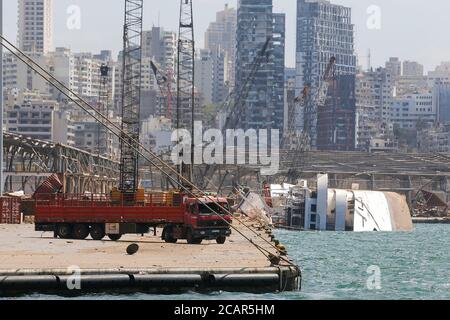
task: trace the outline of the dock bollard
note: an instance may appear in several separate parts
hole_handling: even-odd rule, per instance
[[[287,251],[285,246],[279,243],[277,246],[276,244],[276,246],[280,252],[281,255],[283,256],[287,256]]]
[[[276,256],[272,254],[269,254],[269,260],[273,266],[277,266],[279,265],[281,261],[280,257]]]

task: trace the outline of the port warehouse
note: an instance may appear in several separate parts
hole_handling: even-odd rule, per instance
[[[417,192],[423,189],[441,194],[444,201],[448,203],[448,182],[450,162],[450,155],[442,154],[402,154],[343,152],[316,152],[303,153],[301,167],[293,168],[298,171],[297,177],[308,181],[308,185],[313,187],[318,173],[327,172],[329,177],[329,188],[351,189],[353,184],[358,184],[361,190],[391,191],[406,195],[409,204],[413,205]],[[20,190],[24,187],[31,192],[53,173],[58,173],[64,185],[63,189],[70,193],[85,192],[104,193],[107,187],[117,182],[118,164],[102,159],[103,163],[96,157],[83,151],[60,145],[6,133],[4,149],[9,167],[7,171],[6,191]],[[258,166],[220,166],[207,188],[214,190],[217,185],[224,184],[224,192],[232,191],[228,188],[235,182],[252,187],[256,190],[260,189],[262,181],[277,183],[287,182],[296,183],[289,180],[293,164],[289,161],[291,151],[286,151],[280,156],[282,160],[279,174],[272,177],[260,177]],[[43,170],[34,166],[26,165],[35,161],[36,154],[46,162]],[[18,221],[17,214],[12,210],[7,211],[11,219]],[[166,187],[161,176],[159,175],[160,186],[156,186],[157,190]],[[154,177],[158,177],[158,172],[153,172]],[[201,165],[198,170],[202,170]],[[224,176],[226,181],[222,181]]]
[[[223,177],[227,176],[224,183],[225,191],[229,193],[232,181],[260,188],[256,181],[266,181],[271,183],[296,182],[290,180],[292,171],[297,171],[296,177],[310,181],[311,187],[318,173],[329,173],[331,188],[351,188],[352,183],[359,183],[362,190],[395,191],[406,194],[409,200],[413,200],[415,192],[423,188],[427,190],[446,193],[447,200],[449,191],[448,180],[450,176],[450,154],[414,154],[312,151],[295,156],[302,158],[301,164],[291,162],[293,151],[282,151],[280,155],[281,160],[279,173],[271,177],[260,177],[259,166],[233,165],[219,165],[215,175],[211,179],[211,189],[221,184]],[[27,194],[33,193],[40,184],[51,175],[55,173],[61,177],[64,192],[79,194],[86,192],[105,194],[116,184],[119,171],[119,164],[78,149],[54,143],[32,139],[10,133],[4,133],[4,152],[7,166],[5,170],[5,192],[12,192],[23,189]],[[167,188],[167,183],[157,171],[151,173],[157,183],[153,184],[154,189]],[[43,161],[43,166],[32,165],[37,157]],[[142,177],[151,176],[146,168],[141,171]],[[200,166],[197,170],[201,173],[204,169]],[[201,180],[201,175],[197,174],[198,179]]]

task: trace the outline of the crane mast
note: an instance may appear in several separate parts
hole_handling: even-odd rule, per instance
[[[139,140],[140,130],[140,111],[141,89],[142,48],[143,7],[143,0],[125,0],[125,18],[123,40],[124,44],[123,51],[122,88],[122,136],[120,148],[121,150],[120,190],[125,200],[131,203],[135,202],[138,189],[138,163],[139,157],[136,148],[136,144]],[[125,143],[123,139],[127,140],[130,143]]]
[[[194,25],[193,14],[193,5],[192,0],[180,0],[180,17],[179,24],[178,47],[177,72],[177,95],[176,126],[177,129],[186,129],[190,131],[192,138],[194,129],[195,101],[194,71],[195,57]],[[187,181],[193,181],[194,147],[194,139],[191,139],[191,164],[182,163],[179,167],[179,172]],[[179,155],[183,158],[183,155]]]

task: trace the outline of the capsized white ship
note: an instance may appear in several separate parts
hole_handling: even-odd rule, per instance
[[[391,192],[370,191],[356,190],[333,189],[328,187],[328,175],[322,174],[318,176],[316,190],[309,189],[304,181],[297,186],[289,187],[289,192],[283,209],[284,213],[284,223],[287,227],[304,230],[333,231],[354,231],[358,232],[377,231],[387,232],[392,231],[413,231],[413,224],[408,204],[405,197],[397,193]]]

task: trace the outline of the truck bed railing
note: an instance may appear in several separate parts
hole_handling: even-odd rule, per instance
[[[116,207],[130,207],[129,203],[123,199],[114,199],[110,194],[38,194],[34,199],[36,207]],[[132,206],[139,207],[179,207],[183,205],[180,195],[176,195],[165,193],[155,193],[153,194],[145,194],[144,201],[138,201]]]

